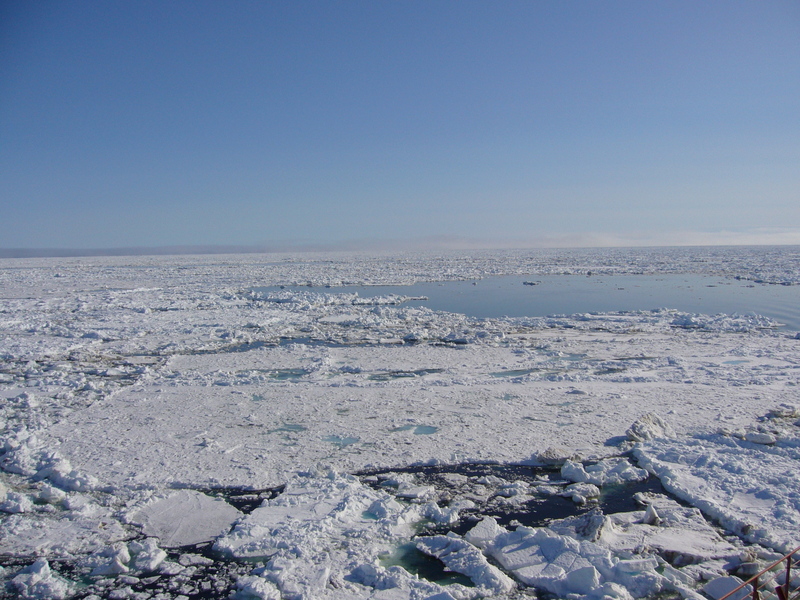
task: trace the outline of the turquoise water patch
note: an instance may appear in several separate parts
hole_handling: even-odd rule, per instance
[[[308,428],[300,424],[290,423],[285,423],[280,427],[276,429],[270,431],[270,433],[281,432],[299,432],[306,431]]]
[[[340,448],[355,444],[359,442],[361,438],[348,436],[342,437],[334,435],[323,437],[323,441],[331,443],[335,445]]]
[[[415,428],[413,433],[416,435],[430,435],[435,433],[440,429],[434,426],[420,425]]]
[[[309,372],[303,369],[295,368],[297,369],[276,369],[268,372],[269,377],[273,378],[280,381],[289,380],[294,380],[299,379],[308,374]]]
[[[444,372],[444,369],[436,368],[431,368],[429,369],[421,369],[406,371],[401,370],[384,372],[382,373],[376,373],[368,377],[369,380],[378,381],[387,381],[396,379],[417,377],[432,374]]]
[[[471,579],[462,574],[453,572],[447,569],[443,562],[422,552],[411,542],[398,547],[390,554],[381,556],[380,561],[383,567],[399,566],[414,575],[432,582],[445,586],[455,584],[459,584],[469,587],[476,587]]]

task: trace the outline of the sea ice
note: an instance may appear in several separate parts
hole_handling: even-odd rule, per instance
[[[440,535],[418,538],[416,544],[419,549],[428,554],[440,559],[451,570],[466,575],[480,588],[484,588],[486,595],[510,592],[515,586],[513,580],[489,563],[479,549],[454,534],[444,536]]]
[[[40,558],[29,566],[24,568],[15,576],[11,580],[10,585],[20,599],[41,600],[61,600],[68,597],[74,588],[69,582],[52,572],[46,559]]]
[[[487,274],[541,277],[547,275],[700,274],[757,285],[800,284],[797,251],[789,248],[693,249],[689,248],[482,252],[392,256],[320,255],[129,257],[0,260],[0,553],[8,557],[1,575],[12,595],[31,598],[68,597],[78,589],[69,579],[88,581],[88,596],[177,598],[201,587],[192,574],[206,572],[207,593],[227,598],[473,598],[480,593],[504,595],[506,577],[571,599],[630,598],[670,589],[693,599],[706,580],[749,571],[800,543],[798,366],[800,357],[797,335],[767,317],[750,314],[701,315],[654,307],[634,311],[483,319],[408,304],[408,294],[339,294],[323,286],[478,280]],[[610,486],[639,482],[649,473],[689,507],[663,496],[643,496],[644,509],[607,515],[596,510],[542,527],[503,526],[486,518],[461,538],[427,536],[429,524],[437,535],[490,506],[518,512],[562,493],[593,507]],[[485,477],[478,481],[452,473],[446,487],[403,472],[403,467],[462,463],[556,465],[564,481]],[[439,585],[391,562],[398,548],[414,543],[459,566],[482,587]],[[222,487],[272,497],[247,515],[209,494]],[[349,473],[391,471],[396,474],[372,487]],[[211,541],[224,558],[207,558],[195,544]],[[287,286],[265,294],[255,288]]]
[[[570,460],[565,461],[560,470],[561,475],[564,479],[578,483],[587,483],[599,486],[620,484],[626,482],[641,481],[647,479],[648,475],[647,471],[634,466],[627,460],[623,458],[610,458],[585,467],[581,464]]]
[[[657,476],[668,491],[690,503],[721,524],[728,530],[751,542],[756,542],[780,552],[788,552],[800,545],[800,537],[797,532],[800,525],[800,478],[797,467],[800,457],[797,431],[795,425],[787,425],[777,437],[778,443],[774,446],[750,441],[722,433],[701,432],[679,443],[660,440],[649,441],[634,449],[639,463]]]
[[[220,498],[212,498],[202,493],[191,490],[181,490],[168,496],[151,502],[130,516],[130,522],[140,525],[144,534],[159,538],[162,546],[168,548],[192,545],[211,540],[228,531],[234,522],[242,515],[238,510]]]
[[[547,528],[518,527],[514,532],[505,531],[486,544],[485,551],[523,582],[561,596],[575,594],[580,597],[592,597],[606,583],[621,582],[624,587],[619,590],[627,590],[622,597],[640,597],[659,592],[668,583],[654,570],[658,563],[642,561],[633,564],[629,561],[622,562],[607,549],[597,543],[559,534]],[[609,589],[604,587],[603,592],[608,593]]]
[[[675,437],[675,433],[671,426],[665,420],[655,413],[649,413],[636,420],[626,432],[626,434],[632,441],[639,442],[652,439],[661,438],[668,438]]]

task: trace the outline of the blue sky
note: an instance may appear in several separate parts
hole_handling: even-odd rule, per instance
[[[64,2],[7,1],[0,4],[0,248],[94,248],[173,245],[374,246],[379,244],[498,246],[742,243],[800,243],[800,1],[543,2],[401,1],[246,2],[76,1]]]

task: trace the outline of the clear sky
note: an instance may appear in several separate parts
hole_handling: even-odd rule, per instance
[[[0,248],[89,248],[179,245],[373,244],[398,242],[498,246],[735,243],[800,243],[800,4],[799,0],[705,1],[314,1],[1,1],[0,14]]]

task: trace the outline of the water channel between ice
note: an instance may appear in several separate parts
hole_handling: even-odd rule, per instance
[[[406,306],[423,306],[436,310],[460,313],[477,318],[520,317],[536,317],[560,314],[645,310],[668,308],[690,313],[717,314],[758,314],[773,318],[793,330],[800,330],[800,286],[777,285],[705,275],[636,275],[598,276],[554,275],[538,276],[530,275],[490,277],[475,281],[424,282],[406,286],[357,286],[284,288],[327,293],[358,293],[362,298],[395,294],[426,299],[407,301]],[[277,291],[280,287],[261,287],[254,290],[264,294]]]

